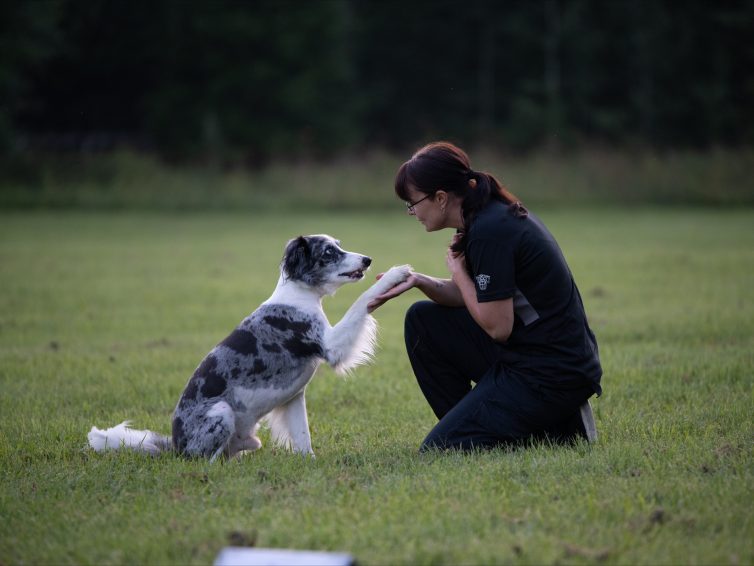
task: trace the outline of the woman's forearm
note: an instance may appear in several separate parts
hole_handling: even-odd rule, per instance
[[[450,279],[441,279],[418,273],[416,273],[417,282],[415,286],[425,294],[431,300],[441,305],[457,307],[464,306],[464,301],[460,291],[454,282]]]
[[[457,288],[464,305],[478,324],[484,328],[479,306],[476,295],[476,291],[473,282],[466,272],[460,272],[454,276],[453,283]]]

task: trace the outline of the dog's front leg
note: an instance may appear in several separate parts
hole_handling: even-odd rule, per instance
[[[311,443],[311,439],[307,414],[304,391],[303,390],[285,405],[277,410],[282,412],[281,418],[289,436],[291,448],[295,452],[314,456]]]
[[[408,278],[411,270],[410,266],[404,265],[391,268],[381,278],[358,298],[336,325],[326,330],[324,339],[326,361],[339,372],[345,372],[356,366],[369,361],[374,352],[376,333],[376,322],[372,316],[368,314],[367,307],[372,300]]]

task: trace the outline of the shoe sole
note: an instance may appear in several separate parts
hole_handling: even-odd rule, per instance
[[[597,441],[597,433],[596,426],[591,406],[588,400],[580,406],[580,413],[586,434],[588,442],[592,443]]]

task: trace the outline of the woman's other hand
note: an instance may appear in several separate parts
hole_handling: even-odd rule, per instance
[[[456,252],[452,250],[452,246],[456,244],[456,242],[462,238],[462,234],[456,232],[446,253],[446,264],[453,280],[455,280],[457,274],[461,273],[465,273],[465,255],[460,252]]]

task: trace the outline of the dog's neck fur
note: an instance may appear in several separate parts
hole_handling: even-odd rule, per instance
[[[330,295],[334,294],[338,287],[314,288],[299,281],[289,279],[285,275],[281,273],[276,287],[272,294],[263,304],[284,304],[294,306],[306,310],[312,310],[323,311],[322,306],[322,300],[324,296]]]

